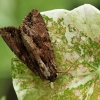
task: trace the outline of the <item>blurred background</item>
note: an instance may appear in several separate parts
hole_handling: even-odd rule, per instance
[[[71,10],[77,7],[86,3],[91,4],[99,9],[100,9],[100,0],[82,0],[84,1],[80,0],[0,0],[0,27],[11,26],[13,26],[17,27],[21,25],[22,20],[24,17],[25,16],[34,8],[38,9],[40,12],[49,10],[58,9],[64,9]],[[15,92],[13,88],[11,76],[11,60],[14,56],[14,55],[5,43],[1,37],[0,38],[0,98],[2,98],[2,100],[4,99],[1,97],[5,96],[6,98],[6,100],[17,100],[17,98]]]

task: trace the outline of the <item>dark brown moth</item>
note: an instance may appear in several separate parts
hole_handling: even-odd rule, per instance
[[[19,57],[21,61],[27,65],[31,70],[33,72],[37,75],[39,75],[41,79],[51,80],[50,81],[50,82],[54,82],[56,80],[57,74],[55,59],[52,45],[50,39],[49,34],[46,27],[45,23],[41,15],[38,11],[39,10],[33,9],[24,19],[21,26],[18,28],[12,27],[8,27],[0,28],[0,33],[2,37],[6,43],[15,54]]]

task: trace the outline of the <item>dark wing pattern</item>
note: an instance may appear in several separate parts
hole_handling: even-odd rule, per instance
[[[49,79],[50,81],[54,81],[57,75],[55,74],[57,73],[56,68],[55,59],[53,51],[53,47],[52,47],[49,35],[45,25],[45,23],[42,17],[38,11],[34,9],[35,10],[33,10],[28,14],[23,21],[21,28],[20,26],[21,35],[23,42],[26,48],[29,53],[30,57],[31,57],[32,61],[36,61],[38,65],[38,66],[35,67],[40,71],[38,72],[42,74],[45,79]]]
[[[42,79],[46,79],[51,81],[51,82],[55,81],[55,80],[57,76],[57,72],[56,68],[55,59],[53,51],[53,47],[52,47],[49,35],[47,30],[46,27],[45,23],[40,13],[35,9],[34,9],[27,15],[23,21],[22,26],[18,29],[13,27],[1,28],[0,31],[1,35],[5,41],[14,53],[30,68],[34,73],[39,75]]]
[[[28,66],[29,66],[30,69],[36,74],[37,74],[37,71],[36,71],[34,66],[36,66],[36,64],[32,62],[31,58],[30,58],[28,53],[23,43],[22,44],[22,40],[20,34],[20,30],[14,27],[3,27],[5,28],[0,28],[0,33],[2,37],[6,43],[9,47],[16,55],[17,56],[21,59],[19,60],[23,60],[21,61],[23,62]]]

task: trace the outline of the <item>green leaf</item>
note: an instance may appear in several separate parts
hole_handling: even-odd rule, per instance
[[[38,76],[37,76],[29,70],[27,66],[22,63],[18,58],[13,58],[12,61],[12,75],[14,88],[16,92],[17,96],[19,100],[71,100],[75,100],[73,99],[80,100],[99,100],[100,96],[100,11],[91,5],[86,4],[84,5],[79,7],[71,11],[69,11],[62,9],[58,9],[45,12],[41,13],[46,23],[48,30],[50,34],[51,41],[53,46],[56,59],[57,69],[57,71],[62,73],[58,73],[58,77],[56,81],[53,84],[48,82],[47,80],[43,80]]]

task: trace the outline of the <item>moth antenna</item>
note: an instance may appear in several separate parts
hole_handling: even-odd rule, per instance
[[[50,81],[46,83],[42,86],[48,85],[50,82]]]
[[[57,73],[63,73],[63,71],[57,71]]]
[[[67,71],[68,72],[72,67],[75,63],[76,62],[80,59],[79,58],[75,60],[75,62],[71,65]]]
[[[69,67],[67,71],[61,72],[63,71],[57,71],[57,73],[63,73],[61,76],[68,72],[72,67],[75,63],[76,62],[81,58],[79,57],[80,58],[76,59],[74,63]],[[59,78],[58,76],[57,79]]]

